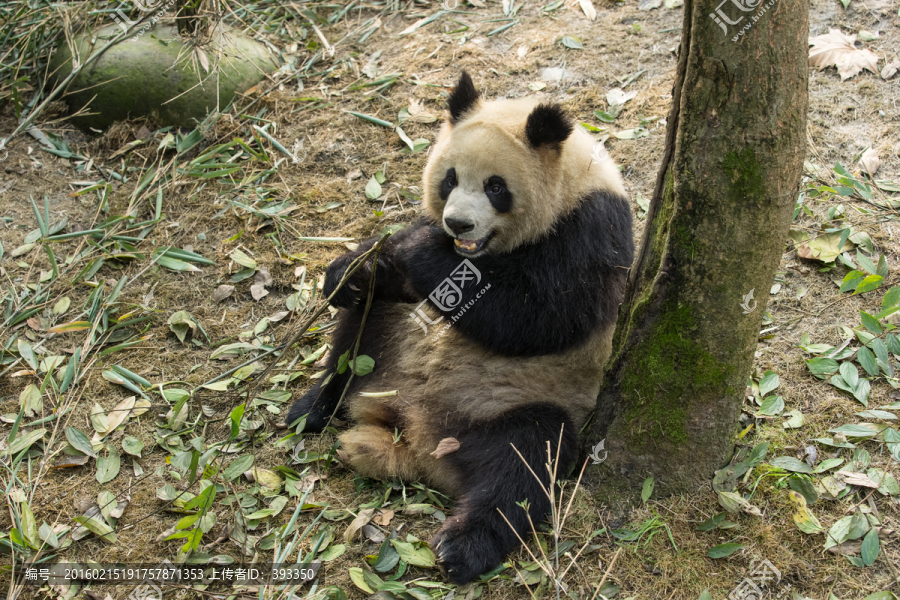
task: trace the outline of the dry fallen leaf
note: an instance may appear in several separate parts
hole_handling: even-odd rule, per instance
[[[384,526],[389,526],[391,521],[396,513],[392,510],[383,510],[380,515],[372,519],[378,524]]]
[[[210,69],[209,59],[205,51],[198,47],[195,47],[195,49],[199,63],[208,74]]]
[[[860,159],[860,163],[869,175],[872,178],[880,166],[880,159],[876,150],[869,148],[862,155]]]
[[[636,97],[637,93],[636,91],[626,92],[619,88],[612,88],[607,94],[607,100],[610,106],[619,105],[623,105],[627,102]]]
[[[833,262],[842,252],[854,249],[854,245],[849,239],[845,240],[842,246],[838,248],[841,236],[841,231],[828,234],[820,235],[816,238],[802,244],[798,249],[798,257],[810,260],[818,260],[826,263]]]
[[[866,475],[861,473],[841,470],[835,473],[835,477],[847,484],[872,488],[878,488],[879,484],[875,482]]]
[[[274,323],[282,320],[291,313],[288,311],[279,311],[269,317],[269,321]]]
[[[826,34],[808,39],[811,46],[809,58],[811,65],[821,68],[836,66],[842,81],[857,75],[863,68],[877,74],[878,55],[868,49],[860,49],[855,46],[856,35],[848,36],[838,30],[832,29]]]
[[[213,300],[218,303],[232,295],[235,289],[235,286],[226,284],[221,284],[215,291],[213,295]]]
[[[579,0],[579,4],[586,17],[591,21],[595,20],[597,16],[596,10],[591,0]]]
[[[791,490],[788,492],[790,501],[796,506],[797,510],[793,515],[793,519],[798,528],[805,533],[812,534],[818,533],[824,530],[824,528],[815,516],[808,510],[807,503],[804,497],[796,491]]]
[[[48,468],[53,469],[66,468],[80,466],[86,464],[90,457],[86,455],[82,455],[78,456],[63,456]]]
[[[348,543],[355,539],[356,535],[363,526],[367,524],[372,518],[376,508],[369,508],[360,511],[354,520],[350,524],[344,534],[344,541]]]
[[[255,283],[250,287],[251,295],[254,300],[258,301],[270,293],[266,290],[263,284]]]
[[[301,486],[300,490],[302,493],[311,492],[314,488],[316,482],[325,478],[325,475],[321,475],[307,474],[301,481]]]
[[[254,278],[255,283],[259,283],[265,286],[271,285],[273,283],[273,279],[269,273],[267,267],[264,266],[259,268]]]
[[[457,439],[450,437],[441,440],[436,449],[429,454],[436,458],[440,458],[458,450],[460,446],[460,443]]]
[[[132,410],[135,406],[136,400],[136,396],[129,396],[117,404],[116,407],[107,413],[108,427],[107,431],[98,438],[102,439],[107,435],[112,432],[128,418]]]
[[[851,556],[860,554],[862,543],[861,539],[856,541],[847,541],[837,545],[830,546],[827,550],[832,553],[835,554]]]
[[[408,120],[415,123],[431,123],[436,121],[437,117],[426,110],[417,99],[411,99],[410,104],[408,108],[409,118]]]
[[[368,524],[362,527],[362,531],[365,538],[372,542],[379,544],[383,542],[386,536],[377,528],[372,525]]]
[[[885,65],[881,72],[881,77],[886,80],[894,76],[900,69],[900,60],[896,60],[892,62]]]

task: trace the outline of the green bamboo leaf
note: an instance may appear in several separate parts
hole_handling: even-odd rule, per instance
[[[77,450],[89,456],[96,458],[97,456],[87,435],[79,429],[68,425],[65,430],[65,435],[68,442]]]
[[[782,456],[774,459],[768,464],[789,471],[810,474],[814,472],[810,466],[804,462],[792,457]]]
[[[857,353],[857,359],[869,375],[873,377],[878,377],[880,370],[876,358],[869,349],[865,347],[861,347]]]
[[[780,385],[780,380],[776,372],[772,371],[766,371],[761,379],[759,383],[760,397],[765,397]]]
[[[880,287],[883,277],[879,275],[869,275],[860,282],[853,295],[855,295],[871,291]]]
[[[373,176],[367,184],[365,189],[365,193],[368,198],[373,200],[377,199],[381,196],[382,192],[382,187],[375,177]]]
[[[878,534],[875,528],[871,528],[863,540],[861,551],[861,557],[862,561],[866,567],[871,566],[876,560],[880,550],[880,546]]]
[[[725,543],[713,547],[706,553],[709,557],[714,559],[726,557],[744,548],[743,545],[735,543]]]
[[[895,286],[895,287],[890,288],[883,298],[882,301],[882,308],[887,309],[896,306],[900,300],[900,287]]]
[[[643,504],[647,502],[652,494],[655,486],[655,481],[653,477],[649,477],[644,480],[642,487],[641,498]]]
[[[344,111],[356,117],[371,123],[381,126],[390,128],[394,128],[396,126],[392,123],[378,118],[371,115],[356,112],[352,111]]]
[[[565,35],[561,40],[561,44],[568,48],[573,49],[583,49],[583,43],[579,38],[571,36]]]
[[[864,311],[859,311],[861,318],[863,326],[869,331],[874,334],[879,335],[882,333],[882,328],[878,320],[872,315]]]
[[[112,444],[107,446],[108,456],[98,458],[97,463],[97,468],[96,479],[101,484],[107,483],[115,478],[119,474],[121,463],[120,456]]]
[[[235,459],[226,467],[222,473],[226,481],[232,481],[251,468],[254,462],[254,456],[246,454]]]
[[[816,358],[806,360],[806,363],[811,373],[822,380],[838,371],[839,367],[838,363],[834,360],[829,358],[816,357]]]
[[[42,439],[46,433],[46,429],[37,429],[18,436],[16,438],[9,446],[8,450],[10,455],[14,456],[25,449],[30,448],[33,444]]]

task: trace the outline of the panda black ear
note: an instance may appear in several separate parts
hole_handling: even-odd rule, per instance
[[[525,132],[530,143],[535,149],[547,144],[558,146],[570,136],[573,130],[573,125],[570,118],[560,106],[555,104],[539,104],[529,115],[526,123]]]
[[[466,112],[474,106],[479,99],[479,95],[470,76],[464,71],[463,71],[457,84],[449,97],[448,101],[451,119],[450,120],[451,124],[456,124]]]

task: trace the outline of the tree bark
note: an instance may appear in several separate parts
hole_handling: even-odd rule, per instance
[[[587,471],[600,500],[613,503],[633,499],[647,476],[656,479],[655,496],[694,492],[729,460],[768,294],[784,246],[797,196],[805,149],[808,55],[808,2],[800,0],[685,0],[683,30],[664,153],[639,253],[631,270],[597,409],[583,440],[589,450],[605,439],[605,460]]]

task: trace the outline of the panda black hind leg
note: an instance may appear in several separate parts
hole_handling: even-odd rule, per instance
[[[550,502],[541,486],[555,485],[547,472],[547,441],[559,462],[557,472],[564,475],[577,456],[576,431],[563,411],[556,406],[548,404],[533,404],[515,410],[482,424],[461,428],[457,436],[461,448],[446,457],[461,476],[463,494],[452,514],[431,542],[440,566],[448,578],[455,583],[463,584],[501,563],[509,552],[519,546],[519,537],[527,540],[531,527],[522,501],[527,499],[528,511],[535,527],[539,527],[551,509]],[[518,456],[512,446],[520,452],[528,465]],[[541,478],[540,484],[529,469]],[[562,441],[559,445],[561,428],[563,433]],[[499,511],[509,520],[508,525]]]

